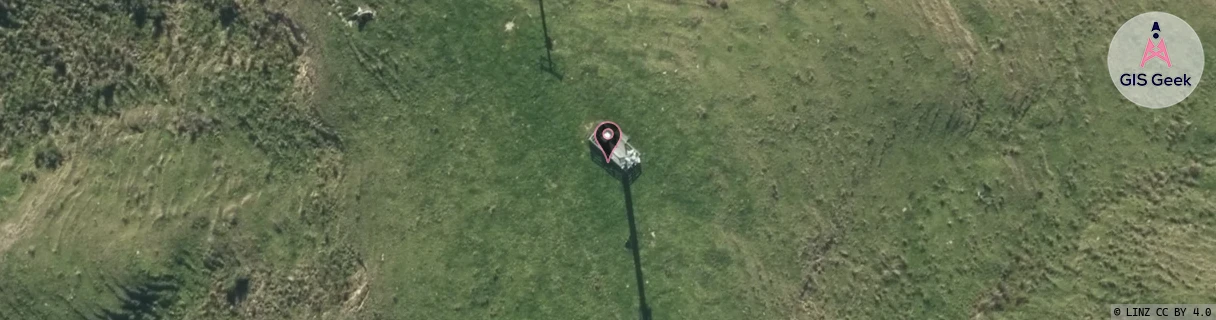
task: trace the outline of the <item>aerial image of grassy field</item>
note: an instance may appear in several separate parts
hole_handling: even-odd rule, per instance
[[[1125,22],[1145,12],[1162,11],[1187,21],[1208,52],[1216,52],[1216,1],[832,0],[544,0],[518,0],[0,0],[0,319],[797,319],[1110,319],[1110,304],[1216,304],[1216,85],[1200,81],[1184,101],[1162,110],[1141,107],[1122,96],[1106,65],[1112,38]],[[595,148],[601,121],[616,123],[645,166],[624,173]],[[1174,63],[1210,60],[1173,51]],[[1162,25],[1167,40],[1178,26]]]

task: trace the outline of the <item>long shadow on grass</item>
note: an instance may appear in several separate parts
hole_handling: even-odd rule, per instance
[[[553,76],[560,81],[564,81],[564,77],[556,68],[555,64],[548,58],[542,56],[539,59],[538,63],[541,70]]]
[[[552,59],[553,41],[549,34],[548,26],[544,8],[543,0],[538,0],[542,22],[544,41],[546,49],[546,55],[542,64],[541,69],[554,76],[559,80],[563,80],[563,76],[557,71]]]
[[[638,164],[626,170],[614,164],[603,161],[603,157],[598,148],[593,143],[589,143],[591,160],[603,169],[610,175],[621,182],[625,200],[626,212],[629,228],[629,238],[625,245],[632,253],[637,284],[639,303],[639,318],[643,320],[652,320],[651,310],[646,301],[645,294],[645,283],[641,265],[640,248],[638,241],[637,230],[632,198],[631,185],[642,174],[642,165]]]

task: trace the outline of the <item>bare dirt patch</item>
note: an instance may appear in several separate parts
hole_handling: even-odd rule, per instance
[[[70,194],[76,189],[76,185],[70,182],[79,178],[84,170],[76,163],[68,162],[57,170],[40,176],[37,182],[23,193],[17,205],[17,214],[13,220],[0,224],[0,261],[3,261],[4,253],[18,241],[26,236],[43,218],[55,214],[55,208],[65,201],[66,195]]]
[[[346,300],[342,303],[341,314],[344,316],[354,318],[354,315],[360,312],[363,308],[368,296],[369,290],[369,277],[366,268],[362,265],[358,265],[359,269],[349,277],[348,282],[351,288],[346,295]]]
[[[297,73],[293,81],[293,98],[300,102],[306,102],[314,95],[317,81],[317,74],[311,58],[307,53],[297,58]]]

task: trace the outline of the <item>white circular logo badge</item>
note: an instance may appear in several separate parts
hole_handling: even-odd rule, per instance
[[[1108,69],[1113,82],[1124,97],[1139,106],[1155,109],[1165,108],[1181,102],[1193,92],[1200,81],[1204,66],[1203,49],[1198,35],[1186,22],[1174,15],[1162,12],[1147,12],[1134,17],[1121,26],[1112,39],[1108,54]]]

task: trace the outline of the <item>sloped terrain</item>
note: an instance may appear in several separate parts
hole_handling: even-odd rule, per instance
[[[349,294],[365,283],[359,253],[333,239],[341,235],[331,223],[337,197],[333,185],[341,179],[341,142],[316,116],[309,99],[306,52],[311,45],[301,24],[289,18],[289,6],[261,1],[126,1],[67,4],[38,1],[5,1],[3,34],[9,53],[0,56],[6,72],[0,112],[4,169],[0,177],[0,292],[0,318],[50,318],[105,319],[299,317],[339,310]]]
[[[649,300],[656,319],[980,319],[1103,318],[1110,303],[1180,303],[1213,300],[1216,208],[1212,91],[1205,82],[1183,103],[1160,111],[1140,108],[1123,99],[1111,83],[1104,63],[1110,37],[1124,21],[1144,11],[1167,11],[1187,20],[1202,37],[1216,30],[1201,3],[981,1],[731,1],[726,9],[691,0],[546,1],[556,69],[547,73],[539,10],[534,1],[325,1],[98,1],[77,5],[24,1],[0,2],[5,80],[0,101],[0,318],[179,319],[631,319],[637,303],[620,186],[586,158],[585,134],[597,120],[615,120],[643,153],[646,171],[632,187]],[[359,8],[375,10],[375,18],[360,24],[347,18]]]

